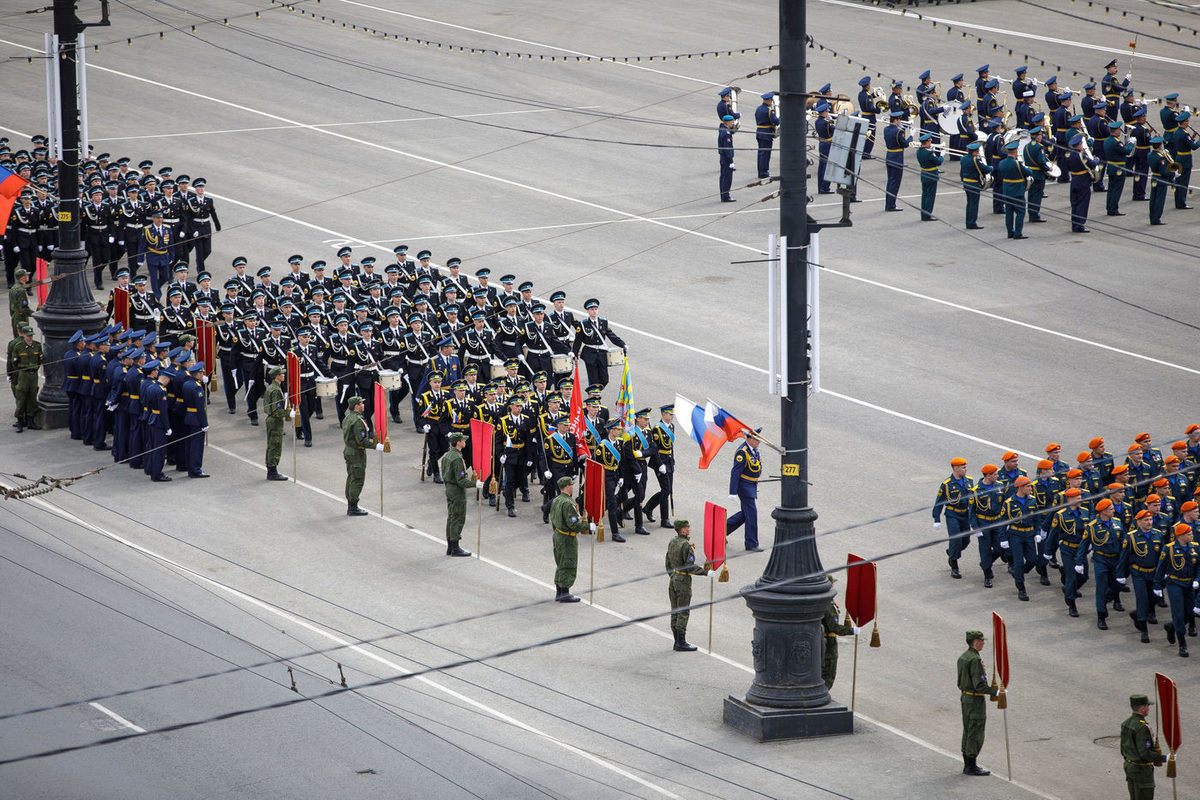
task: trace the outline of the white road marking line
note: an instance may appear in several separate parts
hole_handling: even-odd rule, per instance
[[[21,137],[27,139],[31,138],[31,135],[15,129],[9,128],[4,126],[0,126],[0,131],[8,132]]]
[[[246,603],[273,614],[320,637],[385,666],[400,674],[412,674],[409,669],[295,616],[280,608],[255,598],[77,516],[39,498],[32,498],[35,503],[57,516],[80,525],[161,563],[222,591]],[[665,797],[678,799],[679,795],[606,760],[568,743],[464,694],[422,675],[414,679],[459,701],[529,733],[539,736],[571,753],[630,780]],[[95,703],[90,703],[118,722],[139,732],[145,731]],[[307,487],[330,497],[334,496],[315,487]],[[395,523],[418,533],[422,533],[400,523]]]
[[[557,111],[588,110],[599,108],[598,106],[573,107],[523,110],[469,114],[426,116],[376,120],[353,121],[312,124],[312,128],[325,128],[388,124],[449,119],[466,119],[506,115],[544,113]],[[130,136],[119,136],[89,139],[92,142],[127,141],[147,139],[172,138],[269,131],[296,129],[307,127],[302,125],[278,125],[231,129],[198,131],[162,134],[150,134]]]
[[[844,0],[818,0],[822,3],[866,11],[906,17],[916,22],[936,22],[957,27],[988,32],[1102,52],[1120,57],[1128,55],[1128,50],[1051,37],[926,15],[919,19],[914,15],[891,9],[864,5]],[[1200,63],[1145,53],[1140,51],[1136,53],[1136,58],[1156,61],[1195,68],[1200,67]]]
[[[90,702],[89,705],[106,715],[122,726],[138,733],[146,733],[145,729],[138,726],[97,702]]]

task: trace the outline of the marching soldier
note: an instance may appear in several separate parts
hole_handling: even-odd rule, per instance
[[[938,118],[941,108],[936,88],[931,83],[928,92],[920,93],[919,88],[917,100],[920,105],[919,109],[920,121],[920,130],[924,133],[929,133],[933,144],[941,144],[940,129]]]
[[[560,479],[573,474],[576,462],[575,456],[577,444],[569,429],[569,417],[560,416],[553,419],[554,431],[544,438],[543,452],[544,468],[543,476],[544,481],[543,523],[550,523],[549,514],[555,494],[552,488],[558,485]]]
[[[966,143],[974,139],[974,124],[970,114],[970,99],[963,89],[963,73],[958,73],[950,79],[952,84],[946,95],[946,102],[953,107],[957,107],[964,112],[959,119],[958,132],[950,135],[949,146],[951,151],[964,151]],[[970,126],[970,139],[964,138],[963,123]],[[960,160],[960,156],[951,153],[950,160],[955,161]]]
[[[1131,716],[1122,723],[1120,733],[1120,747],[1130,800],[1152,800],[1154,791],[1154,768],[1164,763],[1166,759],[1156,742],[1146,718],[1152,701],[1144,694],[1130,695]]]
[[[744,542],[746,551],[759,552],[756,498],[757,500],[757,484],[762,472],[762,463],[758,448],[760,440],[757,435],[762,429],[745,430],[745,441],[736,452],[731,470],[729,486],[729,499],[731,503],[737,501],[740,506],[739,511],[727,519],[726,528],[726,537],[745,524]]]
[[[1006,156],[999,163],[997,170],[998,181],[1001,185],[1007,234],[1010,239],[1028,239],[1023,233],[1023,226],[1026,213],[1026,180],[1032,177],[1032,172],[1016,159],[1019,142],[1014,140],[1005,145]]]
[[[885,211],[900,211],[896,204],[896,199],[899,192],[904,169],[904,151],[910,141],[905,135],[900,123],[905,116],[905,112],[898,110],[891,110],[889,114],[889,123],[884,130],[884,139],[886,151],[885,159],[887,175],[885,202]]]
[[[875,104],[870,92],[871,88],[869,76],[863,76],[858,82],[860,89],[858,96],[859,116],[868,121],[867,134],[862,156],[864,160],[869,160],[874,158],[871,154],[874,146],[877,116]]]
[[[312,344],[312,330],[308,327],[303,327],[298,330],[296,343],[290,351],[295,354],[299,364],[299,406],[298,411],[301,419],[300,434],[306,448],[312,447],[312,431],[310,420],[316,404],[319,400],[316,396],[316,378],[326,376],[320,365],[323,359],[320,349]]]
[[[933,210],[939,178],[939,168],[943,162],[943,157],[933,152],[930,145],[933,135],[927,131],[920,134],[919,140],[920,146],[917,152],[917,159],[921,172],[921,221],[937,221],[933,215]]]
[[[550,523],[553,529],[553,549],[556,567],[555,576],[556,602],[567,603],[577,603],[581,599],[571,594],[570,590],[576,578],[578,550],[577,535],[589,531],[594,535],[597,527],[595,522],[588,522],[571,496],[574,488],[574,479],[568,475],[557,479],[558,492],[550,506]]]
[[[498,438],[503,440],[504,452],[499,461],[504,469],[504,495],[508,517],[515,517],[515,492],[520,489],[523,503],[530,501],[527,477],[527,468],[532,464],[532,454],[530,453],[531,423],[522,413],[521,399],[515,395],[510,400],[510,413],[502,418],[497,429]]]
[[[183,291],[178,288],[168,289],[167,298],[167,304],[162,310],[158,328],[159,340],[179,344],[179,338],[193,329],[193,316],[191,312],[183,303]]]
[[[965,636],[968,648],[957,660],[957,684],[961,694],[961,705],[963,725],[963,732],[961,749],[964,760],[963,774],[971,776],[986,776],[991,772],[981,768],[975,762],[984,741],[986,721],[986,704],[984,697],[994,697],[999,690],[990,688],[980,653],[985,642],[982,632],[970,629]]]
[[[113,239],[111,223],[112,208],[104,204],[103,199],[104,192],[98,185],[88,191],[91,202],[83,206],[83,233],[84,243],[93,268],[94,284],[97,289],[103,289],[102,278],[106,264],[111,276],[115,281],[116,273],[116,259],[110,256],[110,243]]]
[[[756,136],[758,147],[758,179],[765,179],[770,177],[770,163],[771,153],[779,124],[779,118],[774,108],[774,92],[769,92],[761,95],[762,102],[757,108],[755,113],[756,123]]]
[[[1030,129],[1031,140],[1025,149],[1023,159],[1026,166],[1032,175],[1032,180],[1029,185],[1027,203],[1028,217],[1029,223],[1041,223],[1046,222],[1041,215],[1041,207],[1044,196],[1048,167],[1048,160],[1042,143],[1043,139],[1044,127],[1038,125]]]
[[[142,229],[137,240],[137,260],[144,260],[150,279],[152,293],[157,297],[162,286],[166,284],[169,278],[168,270],[174,262],[173,253],[174,242],[170,230],[164,226],[162,212],[158,209],[150,209],[150,223]]]
[[[1042,568],[1037,553],[1037,545],[1040,538],[1036,503],[1032,495],[1033,485],[1028,477],[1022,476],[1015,481],[1015,493],[1004,501],[1004,517],[1008,522],[1001,536],[1001,549],[1009,551],[1011,559],[1010,570],[1016,585],[1019,601],[1029,601],[1025,588],[1025,575],[1036,567]]]
[[[1089,524],[1087,546],[1091,549],[1095,583],[1095,598],[1097,617],[1097,627],[1101,630],[1107,630],[1108,604],[1111,596],[1114,611],[1124,612],[1118,593],[1119,581],[1123,583],[1125,578],[1119,578],[1118,569],[1127,545],[1127,537],[1123,523],[1114,517],[1116,509],[1112,500],[1105,498],[1097,502],[1095,508],[1097,517]],[[1075,569],[1078,574],[1081,568],[1077,562]]]
[[[981,478],[976,491],[970,498],[970,511],[974,516],[979,528],[974,534],[978,539],[980,564],[984,577],[984,588],[993,588],[994,575],[992,567],[1001,552],[1000,544],[1006,500],[1004,487],[998,480],[998,467],[993,464],[986,464],[981,467]],[[963,541],[962,550],[967,546]]]
[[[1003,198],[1003,182],[999,173],[999,165],[1004,156],[1004,142],[998,121],[988,118],[981,125],[987,136],[983,149],[984,155],[988,164],[991,168],[994,179],[992,183],[992,204],[993,214],[1004,214],[1005,204]]]
[[[1176,162],[1182,167],[1182,171],[1175,177],[1175,209],[1188,209],[1193,208],[1187,202],[1193,158],[1192,153],[1195,149],[1200,149],[1200,137],[1194,137],[1189,129],[1191,113],[1186,110],[1177,115],[1177,128],[1171,136],[1170,142],[1173,146]]]
[[[21,266],[30,275],[34,274],[37,255],[37,234],[41,213],[33,204],[34,196],[32,190],[27,188],[21,191],[18,204],[13,207],[8,225],[9,235],[15,242],[13,249],[17,255]]]
[[[654,473],[659,485],[659,491],[649,498],[644,505],[644,512],[647,520],[654,522],[653,510],[657,505],[659,510],[659,527],[664,528],[672,528],[669,512],[673,501],[674,456],[673,451],[675,434],[673,425],[674,413],[674,404],[660,407],[660,421],[648,431],[651,447],[649,466]]]
[[[832,599],[822,619],[823,638],[822,677],[827,689],[831,689],[836,679],[838,656],[837,636],[857,636],[860,632],[858,626],[839,623],[840,609]],[[830,576],[831,583],[835,582],[835,578]]]
[[[711,578],[717,574],[706,566],[695,563],[695,546],[690,540],[690,523],[684,519],[679,519],[673,523],[677,534],[669,541],[665,557],[665,568],[669,575],[668,598],[672,608],[671,619],[671,628],[674,638],[673,650],[679,652],[690,652],[698,649],[685,640],[692,594],[692,575],[707,575]]]
[[[1151,134],[1146,123],[1146,106],[1138,104],[1131,112],[1132,126],[1129,139],[1134,148],[1131,163],[1133,174],[1132,200],[1136,202],[1147,200],[1146,189],[1149,171],[1149,156],[1151,148],[1150,140]]]
[[[441,484],[443,480],[439,468],[439,461],[447,449],[446,437],[449,432],[449,410],[447,406],[449,398],[446,391],[442,388],[443,377],[440,372],[434,371],[428,377],[428,389],[421,395],[420,402],[421,415],[419,420],[424,436],[424,446],[428,453],[427,473],[433,476],[434,483]]]
[[[1124,145],[1117,136],[1123,126],[1120,121],[1114,120],[1107,124],[1110,133],[1103,143],[1107,174],[1109,181],[1106,198],[1106,210],[1108,216],[1124,216],[1119,210],[1120,198],[1124,188],[1127,162],[1134,153],[1134,141]]]
[[[1132,75],[1127,74],[1122,81],[1118,83],[1116,76],[1118,69],[1117,59],[1113,58],[1106,66],[1106,74],[1101,81],[1101,90],[1106,102],[1106,113],[1109,120],[1116,121],[1118,106],[1124,90],[1128,89]]]
[[[933,530],[941,530],[941,515],[945,512],[947,533],[949,540],[947,554],[952,578],[961,579],[958,562],[965,545],[965,537],[972,525],[970,500],[975,491],[974,480],[966,475],[967,463],[965,459],[957,457],[951,460],[951,475],[940,484],[933,508]]]
[[[624,425],[623,421],[615,420],[604,427],[603,439],[589,443],[595,458],[604,468],[605,480],[606,508],[609,521],[609,529],[613,543],[622,543],[626,541],[619,531],[623,523],[617,496],[623,482],[621,466],[621,456],[620,435]],[[587,422],[589,434],[597,437],[601,435],[591,422]]]
[[[732,87],[725,87],[719,93],[719,100],[716,107],[718,119],[723,119],[727,115],[731,116],[734,115],[732,100]]]
[[[983,144],[978,141],[971,141],[966,146],[967,155],[960,162],[960,176],[966,197],[966,228],[970,230],[982,230],[983,226],[978,225],[978,212],[983,176],[991,173],[991,168],[978,157]]]
[[[185,227],[186,205],[186,200],[176,193],[176,182],[169,180],[164,180],[162,184],[162,194],[157,199],[157,206],[163,213],[163,222],[172,232],[172,240],[177,246],[175,256],[185,264],[188,262],[189,246],[187,242],[188,235]]]
[[[827,101],[820,100],[813,109],[818,115],[814,123],[814,129],[818,139],[818,190],[819,194],[832,194],[833,190],[830,182],[826,176],[834,131],[834,126],[829,117],[830,105]],[[732,142],[730,142],[730,167],[732,171]]]
[[[1150,643],[1147,618],[1151,615],[1154,599],[1152,595],[1154,574],[1158,565],[1163,540],[1155,527],[1155,512],[1146,507],[1135,515],[1135,525],[1128,535],[1128,548],[1124,553],[1126,563],[1118,571],[1123,575],[1126,568],[1132,581],[1132,587],[1136,602],[1135,611],[1130,614],[1143,643]]]
[[[448,511],[446,529],[447,549],[445,555],[455,557],[469,557],[471,553],[462,549],[459,543],[466,513],[466,490],[473,487],[482,489],[482,482],[474,480],[474,473],[468,470],[463,460],[462,452],[467,444],[467,437],[457,431],[449,434],[449,450],[442,456],[438,471],[444,481]]]
[[[1168,156],[1163,149],[1164,140],[1162,136],[1155,136],[1149,139],[1151,150],[1148,156],[1148,170],[1150,178],[1149,209],[1149,220],[1151,225],[1165,225],[1161,218],[1164,210],[1169,187],[1172,185],[1172,175],[1167,168]]]
[[[1196,596],[1197,565],[1200,554],[1193,543],[1194,526],[1187,522],[1179,522],[1174,527],[1174,540],[1163,546],[1154,576],[1154,596],[1161,598],[1165,595],[1169,602],[1172,621],[1164,626],[1169,643],[1175,644],[1178,638],[1179,657],[1189,657],[1186,640],[1187,636],[1195,636],[1196,626],[1194,612]]]
[[[608,320],[598,316],[599,300],[595,298],[585,300],[584,307],[587,317],[575,323],[574,355],[585,363],[589,383],[599,384],[603,388],[609,381],[606,351],[604,343],[606,339],[627,354],[626,344],[622,339],[610,330]]]
[[[622,467],[623,489],[620,495],[620,509],[623,516],[627,515],[630,509],[634,510],[635,533],[641,535],[649,535],[649,530],[645,528],[643,518],[643,505],[646,495],[646,484],[651,445],[649,439],[648,420],[651,409],[645,408],[635,412],[635,424],[623,442],[621,463]]]
[[[1097,168],[1099,163],[1095,158],[1086,161],[1083,153],[1084,136],[1076,133],[1069,141],[1070,150],[1063,163],[1063,174],[1070,174],[1070,193],[1072,233],[1089,233],[1086,224],[1092,190],[1092,181],[1089,170]]]
[[[144,472],[155,482],[170,482],[173,478],[163,473],[166,453],[166,439],[173,434],[169,421],[169,408],[166,387],[172,376],[166,363],[150,362],[147,366],[147,381],[143,383],[141,392],[142,418],[144,429],[143,443],[145,450],[143,458]]]
[[[18,329],[18,337],[10,340],[7,353],[6,371],[14,394],[16,426],[18,434],[27,427],[32,430],[41,430],[36,418],[39,413],[37,398],[39,379],[39,371],[44,360],[41,343],[34,341],[32,327],[25,321]]]
[[[1104,183],[1105,171],[1107,160],[1106,142],[1110,137],[1109,121],[1105,112],[1106,102],[1100,97],[1094,103],[1092,116],[1085,118],[1084,123],[1086,131],[1093,140],[1092,151],[1100,163],[1101,168],[1098,179],[1093,183],[1093,192],[1107,192]]]
[[[238,370],[246,389],[247,413],[252,426],[258,426],[258,401],[264,394],[263,334],[258,327],[258,316],[252,311],[245,314],[242,319],[242,326],[237,331],[237,340],[234,350],[238,363]]]
[[[197,270],[205,269],[205,261],[212,251],[211,239],[213,230],[220,231],[221,225],[212,199],[206,196],[206,178],[198,177],[192,182],[193,194],[187,196],[186,225],[191,234],[191,242],[196,252]]]
[[[362,416],[365,406],[363,398],[355,395],[347,399],[347,409],[342,425],[344,448],[344,459],[346,463],[347,477],[345,488],[348,516],[365,516],[368,512],[360,508],[358,504],[365,478],[366,450],[372,447],[378,451],[383,451],[383,444],[376,441]]]

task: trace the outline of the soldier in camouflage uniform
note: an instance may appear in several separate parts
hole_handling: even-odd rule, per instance
[[[288,477],[279,473],[277,469],[281,457],[284,421],[289,415],[282,387],[285,371],[279,367],[272,367],[268,372],[269,383],[263,396],[263,404],[267,419],[267,441],[265,461],[267,469],[267,479],[271,481],[287,481]],[[289,413],[294,417],[294,409]]]
[[[41,430],[36,418],[39,411],[37,400],[39,381],[39,370],[43,362],[43,353],[41,344],[33,340],[33,328],[24,322],[18,329],[20,336],[10,341],[7,356],[7,374],[14,393],[16,425],[17,431],[22,432],[26,426],[33,430]]]

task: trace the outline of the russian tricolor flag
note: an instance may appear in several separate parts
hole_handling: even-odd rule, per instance
[[[707,469],[710,464],[724,444],[742,436],[749,427],[710,400],[702,407],[677,394],[675,405],[675,418],[681,429],[700,447],[701,455],[699,462],[699,469]]]
[[[28,185],[27,181],[0,165],[0,237],[5,234],[8,221],[12,213],[12,209],[22,190]]]

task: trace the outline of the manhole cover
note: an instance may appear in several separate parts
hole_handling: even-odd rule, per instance
[[[1118,750],[1120,746],[1120,735],[1115,736],[1106,736],[1093,739],[1094,743],[1100,746]]]

